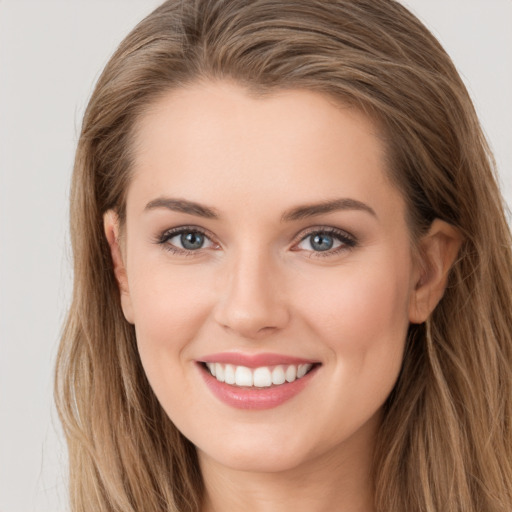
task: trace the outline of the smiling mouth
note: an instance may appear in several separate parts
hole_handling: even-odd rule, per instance
[[[313,369],[319,365],[315,363],[291,364],[271,366],[264,366],[253,368],[237,365],[211,362],[201,363],[206,371],[219,382],[238,387],[251,388],[266,388],[279,386],[291,383],[303,377],[313,370]]]

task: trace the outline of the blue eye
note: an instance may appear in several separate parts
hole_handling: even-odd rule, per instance
[[[332,249],[334,245],[335,241],[332,235],[324,234],[319,233],[319,234],[310,235],[310,244],[314,251],[326,251]]]
[[[208,236],[199,229],[183,227],[170,230],[164,233],[157,239],[157,243],[163,245],[168,250],[175,253],[188,253],[198,251],[207,248],[211,248],[215,245]]]
[[[187,250],[195,250],[199,249],[203,247],[205,241],[205,237],[202,233],[194,232],[190,232],[186,233],[183,233],[172,238],[179,238],[182,247]]]
[[[334,254],[342,250],[352,248],[356,246],[356,242],[354,238],[342,231],[333,228],[314,231],[304,236],[297,246],[301,250],[309,251],[315,253],[326,253],[325,255]]]

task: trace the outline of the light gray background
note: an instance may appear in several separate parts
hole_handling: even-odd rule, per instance
[[[67,207],[69,179],[81,118],[93,85],[109,56],[127,32],[161,0],[0,0],[0,512],[66,511],[66,454],[52,402],[52,372],[59,334],[71,290],[70,254],[67,245]],[[468,86],[497,159],[507,201],[512,205],[512,0],[404,0],[435,33],[452,56]]]

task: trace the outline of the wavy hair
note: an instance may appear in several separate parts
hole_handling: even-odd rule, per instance
[[[103,71],[87,107],[78,144],[71,189],[71,236],[74,258],[74,291],[58,354],[55,385],[56,400],[69,447],[70,467],[70,495],[73,512],[199,512],[204,493],[195,450],[166,416],[149,385],[138,357],[134,329],[123,317],[109,249],[103,230],[103,213],[114,208],[123,219],[126,191],[130,182],[134,127],[145,110],[166,92],[202,80],[229,79],[260,95],[283,89],[306,89],[327,94],[370,115],[383,129],[391,178],[406,198],[413,240],[426,231],[434,219],[441,218],[456,227],[465,239],[451,272],[445,295],[426,324],[410,326],[401,374],[385,405],[374,463],[375,507],[380,512],[510,512],[512,505],[512,276],[511,239],[491,155],[467,91],[452,62],[438,42],[410,12],[393,0],[168,0],[145,19],[124,40]]]

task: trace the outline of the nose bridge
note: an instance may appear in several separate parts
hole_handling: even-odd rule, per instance
[[[259,337],[264,333],[268,333],[284,327],[289,319],[289,315],[283,288],[283,276],[278,263],[272,255],[270,249],[261,247],[257,248],[252,244],[241,248],[232,255],[221,284],[220,297],[216,311],[217,322],[227,329],[247,338]]]

